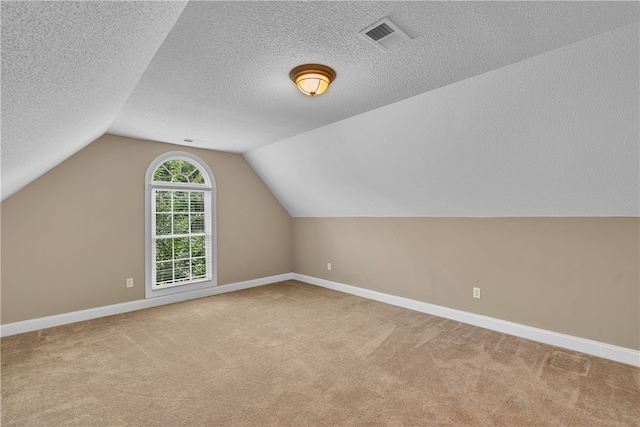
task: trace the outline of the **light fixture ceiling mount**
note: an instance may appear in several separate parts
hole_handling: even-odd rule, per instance
[[[292,69],[289,75],[291,79],[302,93],[308,96],[314,96],[319,95],[326,91],[331,82],[336,79],[336,74],[334,70],[326,65],[318,64],[303,64]]]

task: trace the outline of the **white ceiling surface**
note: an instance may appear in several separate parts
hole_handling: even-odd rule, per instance
[[[146,71],[127,103],[108,130],[112,134],[178,143],[184,138],[203,140],[197,146],[218,150],[243,153],[370,110],[492,70],[637,20],[637,5],[631,3],[581,2],[380,2],[362,1],[324,2],[190,2]],[[333,67],[337,73],[337,80],[323,97],[309,99],[298,92],[287,75],[293,67],[305,62],[319,62]],[[415,39],[386,54],[359,36],[357,32],[387,15]]]
[[[246,156],[293,215],[405,215],[450,212],[470,215],[483,210],[463,208],[468,190],[457,193],[460,210],[444,202],[453,198],[444,187],[442,197],[417,189],[422,175],[412,169],[422,153],[410,135],[424,142],[425,121],[440,120],[443,127],[474,128],[461,120],[467,104],[503,111],[499,106],[472,100],[440,100],[437,89],[458,91],[469,78],[638,21],[638,2],[226,2],[168,2],[2,2],[2,196],[3,200],[107,131],[114,134],[177,143],[185,137],[202,140],[200,147],[242,153],[257,149]],[[325,95],[306,99],[287,77],[291,67],[306,62],[322,62],[335,68],[339,77]],[[415,39],[384,53],[360,37],[356,32],[385,16],[389,16]],[[393,202],[363,186],[374,181],[384,186],[386,175],[425,196]],[[440,170],[442,180],[469,165],[463,160],[477,151],[461,152],[466,145],[449,145],[437,163],[451,166]],[[428,103],[423,105],[410,97],[426,92],[427,100],[455,105],[448,117]],[[495,145],[504,164],[519,164],[519,151]],[[513,102],[526,92],[497,96],[480,89],[481,96]],[[390,108],[400,114],[392,121],[376,108],[411,98]],[[600,167],[597,149],[590,158],[577,151],[577,160]],[[508,199],[489,212],[496,214],[514,211]],[[330,135],[330,139],[314,139],[331,129],[342,129],[348,134]],[[528,210],[524,207],[515,210],[529,216],[546,209]],[[396,149],[386,149],[380,135],[386,135]],[[423,202],[428,198],[441,209],[426,209]],[[501,174],[518,186],[520,170],[516,167],[513,179]],[[414,114],[409,106],[415,106],[431,115]],[[371,162],[350,170],[364,158]],[[497,93],[503,91],[502,82],[495,81]],[[329,177],[341,167],[345,168],[335,179]],[[621,214],[619,203],[609,209]],[[409,122],[401,116],[413,117],[419,122]],[[309,202],[302,208],[297,196]],[[325,192],[336,194],[323,200]],[[483,190],[489,196],[498,190]],[[375,136],[368,128],[380,129]],[[285,173],[284,181],[275,178]]]
[[[105,133],[138,82],[142,74],[185,7],[186,2],[1,2],[2,19],[2,196],[3,200]]]
[[[638,24],[632,24],[472,78],[308,132],[245,154],[246,158],[291,214],[296,217],[401,216],[406,217],[640,216],[639,53]]]

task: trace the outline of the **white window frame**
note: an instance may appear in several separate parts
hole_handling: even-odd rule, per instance
[[[215,178],[211,170],[204,161],[192,153],[180,151],[172,151],[160,155],[149,165],[145,177],[145,298],[149,298],[209,288],[217,285],[217,229],[216,186]],[[210,250],[207,254],[208,260],[207,265],[211,266],[211,274],[210,279],[198,279],[192,282],[153,290],[152,275],[152,266],[155,261],[152,256],[152,250],[154,242],[152,232],[152,212],[153,190],[161,188],[175,190],[205,190],[210,192],[211,205],[210,212],[211,235]],[[153,181],[154,174],[157,168],[169,160],[184,160],[199,168],[206,184],[172,183],[158,183]]]

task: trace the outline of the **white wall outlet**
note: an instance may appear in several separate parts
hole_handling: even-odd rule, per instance
[[[331,263],[327,263],[327,270],[329,270],[329,272],[332,268]]]
[[[126,287],[128,288],[132,288],[133,286],[133,278],[127,278],[126,281]]]
[[[481,299],[481,289],[477,287],[473,287],[473,298]]]

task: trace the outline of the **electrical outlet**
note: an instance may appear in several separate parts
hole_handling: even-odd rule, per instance
[[[126,281],[126,287],[128,288],[132,288],[133,286],[133,278],[127,278]]]
[[[473,287],[473,298],[481,299],[481,289],[477,287]]]
[[[331,263],[327,263],[327,270],[329,270],[329,272],[332,268]]]

